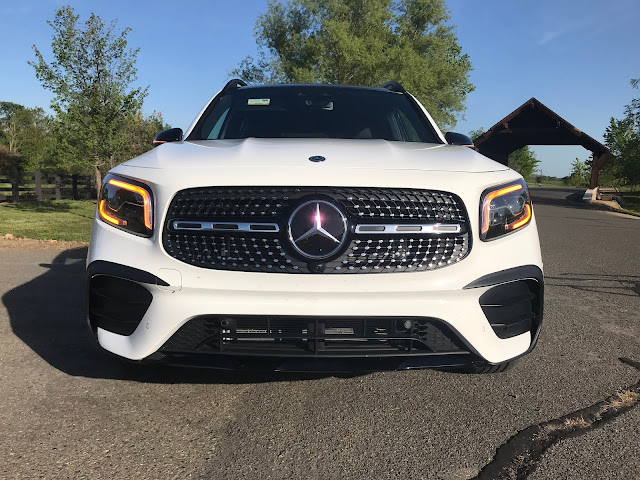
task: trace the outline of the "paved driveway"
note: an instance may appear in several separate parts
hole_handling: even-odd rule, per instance
[[[532,478],[640,478],[640,408],[633,409],[640,371],[618,358],[640,361],[640,220],[572,206],[563,199],[571,192],[539,189],[533,192],[541,236],[546,277],[545,323],[538,347],[511,370],[501,375],[479,376],[427,371],[392,372],[350,377],[235,374],[204,370],[156,369],[135,374],[119,368],[88,346],[82,313],[84,248],[63,251],[49,248],[0,248],[0,477],[5,478],[358,478],[431,478],[454,479],[522,475],[535,467]],[[564,439],[571,431],[581,436]]]

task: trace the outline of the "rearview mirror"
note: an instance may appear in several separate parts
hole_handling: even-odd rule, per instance
[[[452,132],[447,132],[445,135],[445,139],[449,144],[454,145],[464,146],[472,148],[474,147],[473,141],[467,136],[463,134]]]
[[[183,132],[181,128],[173,128],[161,132],[157,135],[153,141],[153,145],[156,146],[169,142],[179,141],[182,140]]]

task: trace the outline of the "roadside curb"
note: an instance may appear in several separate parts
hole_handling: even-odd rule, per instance
[[[622,214],[627,215],[638,218],[640,218],[640,214],[633,212],[620,208],[619,209],[605,204],[597,201],[590,202],[586,202],[582,201],[581,196],[574,193],[566,196],[566,201],[570,204],[574,206],[579,206],[583,208],[588,208],[596,210],[608,211]]]

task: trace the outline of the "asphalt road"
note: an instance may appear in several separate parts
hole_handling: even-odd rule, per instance
[[[600,402],[640,380],[640,371],[618,360],[620,356],[640,361],[640,219],[577,207],[564,201],[570,191],[537,189],[533,192],[545,263],[546,295],[544,328],[537,348],[505,374],[483,376],[427,371],[389,372],[350,377],[236,374],[205,370],[170,369],[130,372],[113,364],[88,344],[82,312],[85,249],[19,248],[0,248],[0,478],[323,478],[418,478],[464,479],[476,476],[496,456],[496,450],[518,432]],[[584,435],[559,441],[540,457],[532,479],[560,478],[640,479],[640,408],[634,408],[595,428],[585,428]]]

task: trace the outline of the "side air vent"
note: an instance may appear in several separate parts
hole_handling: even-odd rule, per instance
[[[111,332],[122,335],[130,335],[135,331],[150,305],[152,300],[152,294],[144,287],[136,282],[106,275],[97,275],[90,280],[89,291],[89,319],[93,328],[98,327]]]
[[[485,292],[480,298],[480,305],[493,330],[499,338],[506,339],[536,329],[541,315],[540,306],[540,287],[538,282],[534,280],[521,280],[496,286]]]

